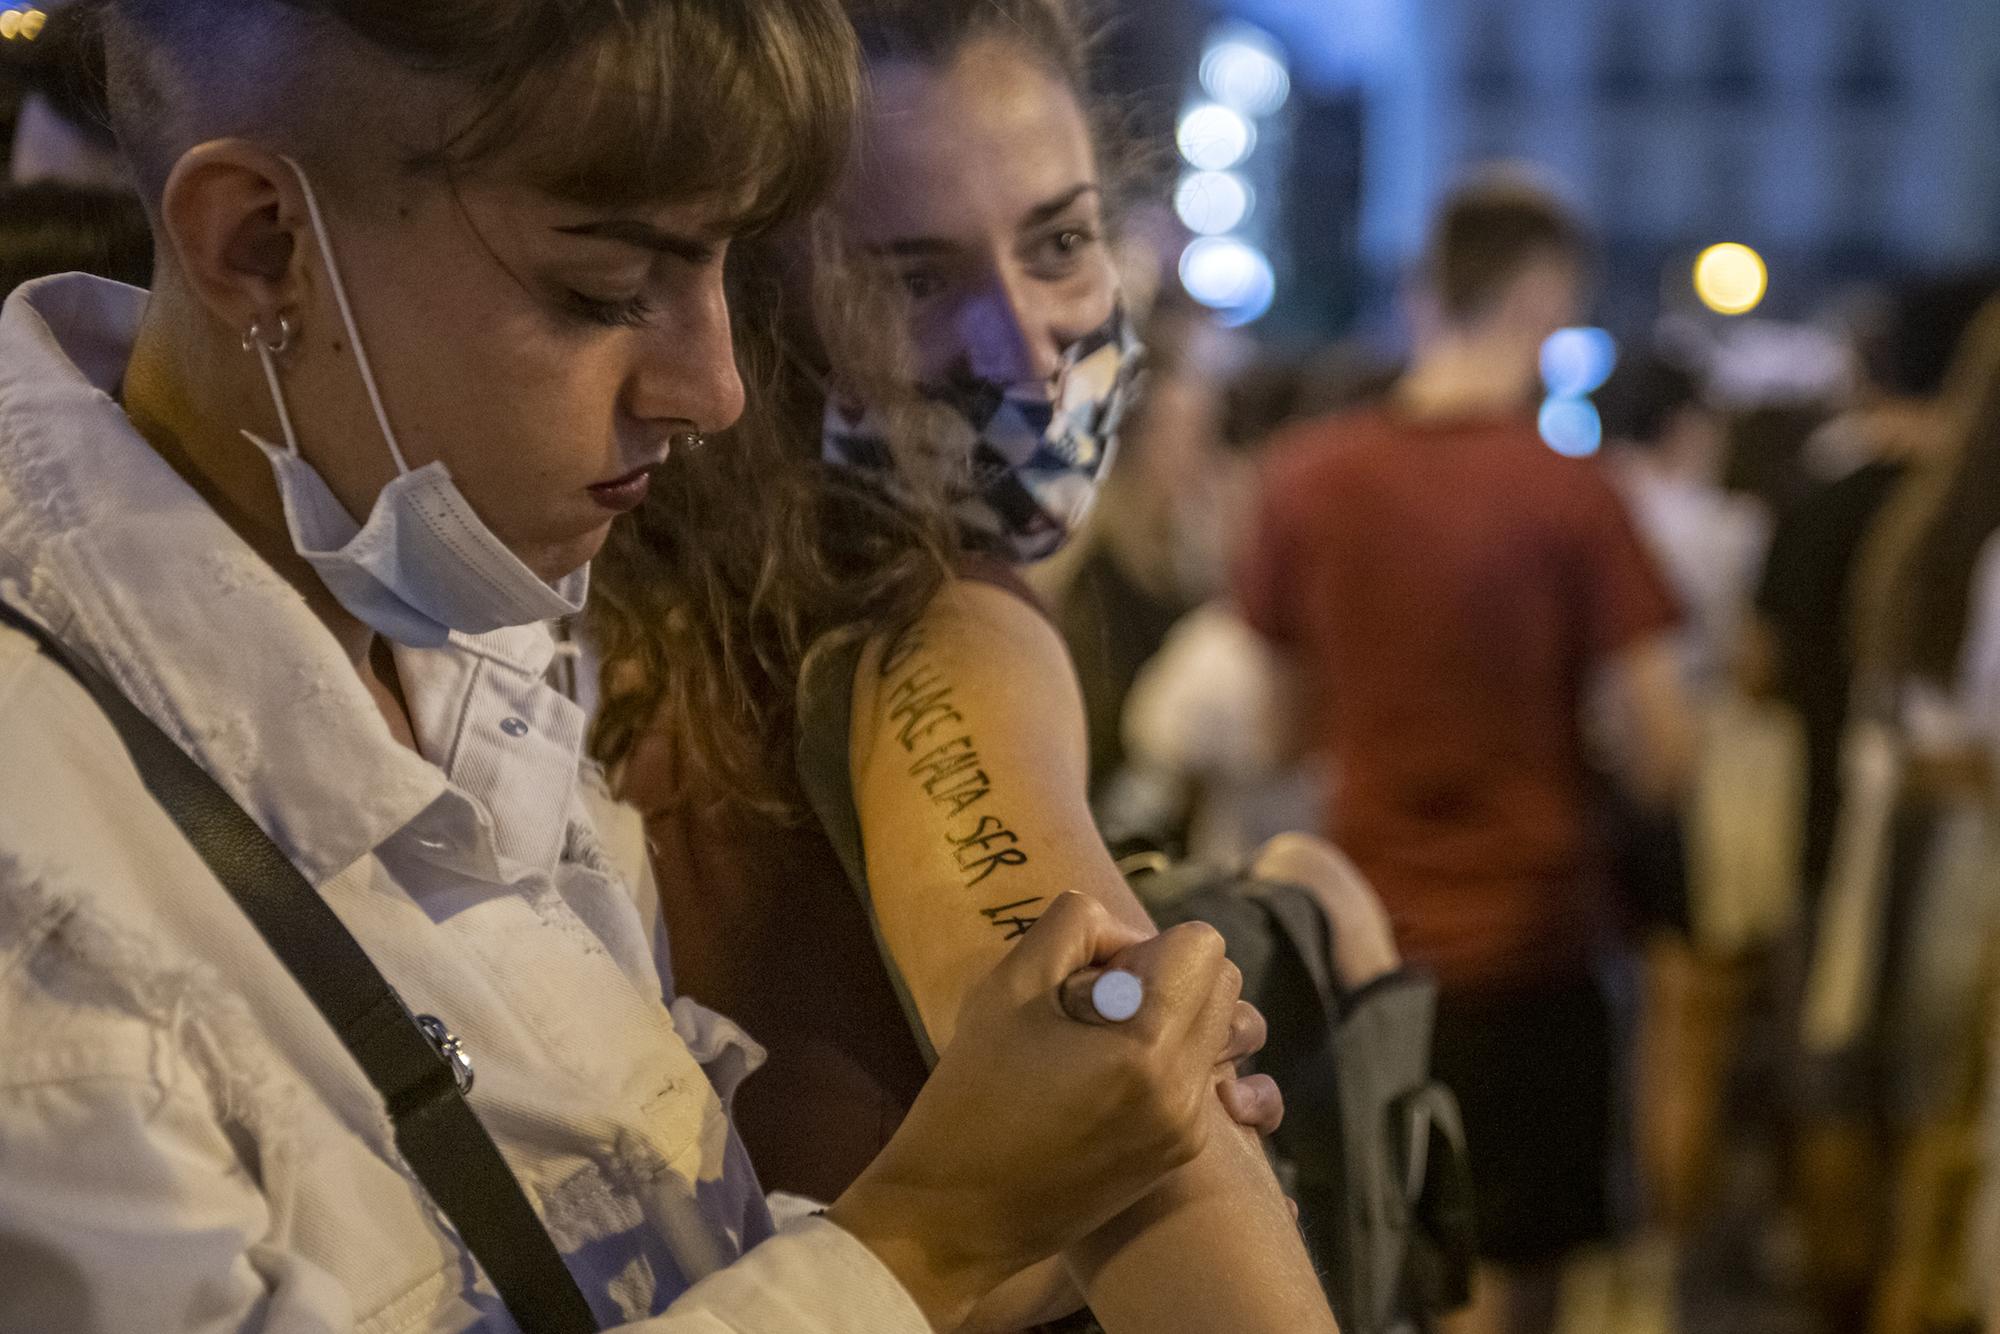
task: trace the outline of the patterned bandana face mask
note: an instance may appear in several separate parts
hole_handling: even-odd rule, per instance
[[[1051,557],[1083,525],[1116,454],[1117,433],[1142,367],[1143,347],[1121,307],[1106,325],[1075,343],[1065,353],[1049,395],[965,377],[923,390],[927,400],[946,409],[965,427],[970,466],[964,491],[954,499],[954,512],[971,544],[1023,565]],[[822,457],[836,466],[891,473],[895,467],[884,424],[870,412],[853,415],[836,401],[828,403]]]

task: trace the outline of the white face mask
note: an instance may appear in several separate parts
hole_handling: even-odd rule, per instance
[[[300,181],[313,231],[359,372],[399,476],[378,495],[366,524],[357,524],[315,468],[302,457],[274,360],[292,334],[282,322],[283,339],[274,347],[257,327],[244,342],[259,355],[286,440],[282,449],[245,430],[244,434],[271,461],[294,547],[346,610],[388,640],[414,647],[441,647],[453,631],[474,635],[579,613],[589,590],[587,565],[552,587],[527,567],[478,517],[440,461],[411,471],[389,421],[359,333],[316,198],[302,168],[286,159]]]

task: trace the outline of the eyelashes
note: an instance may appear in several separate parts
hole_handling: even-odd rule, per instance
[[[1102,238],[1102,231],[1091,226],[1078,224],[1060,227],[1032,240],[1023,253],[1023,259],[1032,274],[1047,281],[1058,281],[1068,277]],[[900,269],[894,273],[895,280],[912,300],[921,302],[942,295],[953,285],[954,275],[949,269],[933,265]]]
[[[599,298],[567,288],[562,295],[562,303],[566,314],[579,321],[598,327],[625,328],[644,327],[658,314],[659,307],[642,295],[628,298]]]

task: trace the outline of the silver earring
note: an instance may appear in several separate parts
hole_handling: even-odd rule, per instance
[[[288,316],[281,315],[277,317],[278,329],[278,338],[274,341],[267,332],[264,319],[260,317],[254,321],[242,339],[242,347],[245,352],[256,351],[259,347],[273,355],[282,355],[290,348],[295,329]]]

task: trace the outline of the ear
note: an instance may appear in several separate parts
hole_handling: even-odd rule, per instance
[[[199,145],[180,158],[166,184],[161,204],[162,228],[186,286],[219,323],[236,334],[304,305],[310,283],[307,246],[299,243],[309,229],[303,196],[292,168],[275,153],[242,139],[223,139]]]

